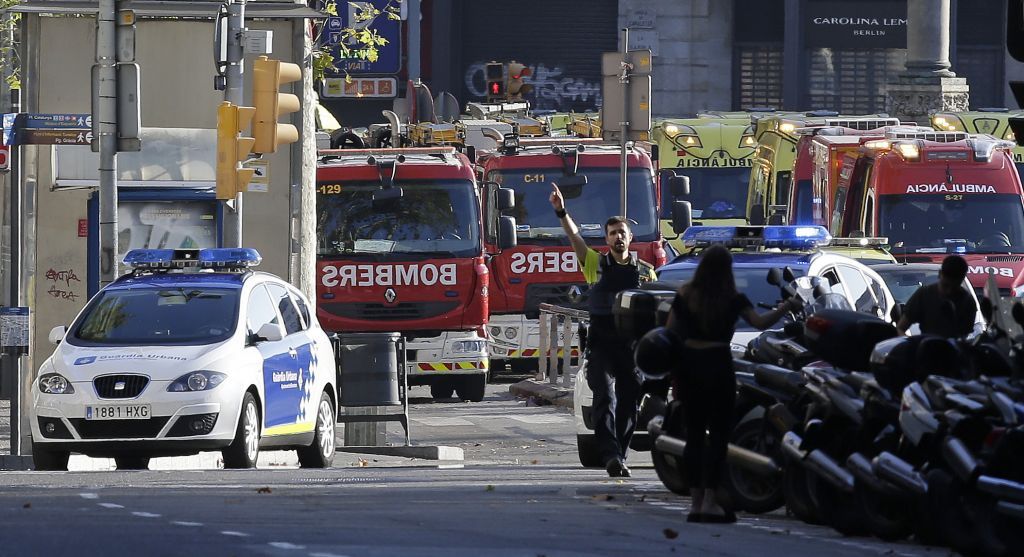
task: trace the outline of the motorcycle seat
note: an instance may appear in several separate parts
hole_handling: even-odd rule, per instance
[[[793,392],[798,390],[807,382],[802,374],[796,371],[768,364],[762,364],[754,367],[754,377],[757,382],[767,387],[774,388],[789,392]]]

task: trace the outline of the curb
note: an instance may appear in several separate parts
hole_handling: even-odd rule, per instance
[[[553,405],[566,408],[572,410],[573,406],[574,392],[572,388],[567,388],[539,382],[533,379],[527,379],[514,384],[510,385],[509,392],[518,397],[532,397],[547,401]]]

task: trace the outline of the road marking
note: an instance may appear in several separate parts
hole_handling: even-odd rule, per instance
[[[304,549],[305,546],[298,545],[287,542],[270,542],[269,545],[276,548],[281,549],[291,550]]]
[[[162,515],[153,513],[137,511],[130,513],[135,516],[146,518],[158,518]]]
[[[110,509],[121,509],[125,507],[122,505],[117,504],[113,503],[107,503],[103,502],[105,503],[98,503],[99,506]]]
[[[198,522],[180,521],[171,521],[171,524],[179,526],[192,527],[200,527],[204,525]]]
[[[413,418],[413,421],[432,427],[466,426],[473,426],[474,424],[466,419],[460,418],[427,417],[426,417],[422,417],[418,418]]]
[[[249,534],[243,532],[231,531],[221,531],[220,533],[227,536],[242,537],[249,537]]]
[[[78,494],[84,499],[91,499],[89,500],[98,499],[99,495],[95,493],[82,493]]]

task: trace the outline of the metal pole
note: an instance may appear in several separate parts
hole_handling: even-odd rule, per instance
[[[242,36],[244,29],[244,12],[246,0],[227,0],[228,22],[227,36],[223,38],[227,43],[227,66],[225,72],[225,85],[224,100],[238,106],[242,106],[244,101],[243,86],[243,63],[244,51],[242,41]],[[225,246],[242,247],[243,203],[242,192],[237,192],[235,198],[233,211],[228,207],[223,213],[225,217],[223,234]]]
[[[569,315],[563,317],[563,327],[562,334],[563,338],[562,347],[562,385],[566,387],[570,386],[570,378],[572,374],[571,358],[572,358],[573,319]]]
[[[420,22],[421,5],[420,0],[406,0],[408,4],[408,39],[409,43],[408,52],[408,79],[414,82],[420,79],[421,63],[421,20]]]
[[[558,350],[560,345],[558,335],[558,328],[559,316],[556,314],[552,314],[549,324],[550,328],[549,334],[550,342],[550,346],[548,356],[548,363],[549,383],[553,385],[557,383],[558,373]]]
[[[100,254],[100,283],[101,287],[114,281],[118,275],[117,256],[119,252],[117,222],[118,199],[116,165],[117,143],[117,59],[116,14],[118,0],[100,0],[97,21],[96,55],[98,83],[97,88],[97,114],[92,115],[97,121],[100,160],[99,167],[99,224]]]
[[[12,145],[9,152],[10,160],[9,186],[10,190],[10,265],[9,269],[10,277],[9,307],[17,307],[21,305],[21,271],[23,224],[21,155],[21,146]],[[10,455],[19,455],[23,454],[21,434],[22,378],[22,357],[19,350],[11,349],[10,353],[6,354],[4,358],[9,367],[8,376],[4,378],[5,384],[4,390],[10,397]],[[21,90],[13,89],[10,96],[12,112],[17,113],[21,112]]]
[[[621,123],[620,142],[621,153],[620,158],[620,213],[622,217],[627,217],[627,141],[630,124],[629,119],[630,112],[629,91],[629,75],[628,44],[629,28],[623,28],[622,54],[623,52],[622,71],[620,82],[622,83],[624,104],[623,119]]]
[[[549,327],[548,323],[552,315],[543,311],[539,315],[539,347],[537,356],[538,360],[538,371],[535,379],[538,381],[543,381],[547,373],[548,365],[548,359],[547,355],[552,343],[549,338]]]

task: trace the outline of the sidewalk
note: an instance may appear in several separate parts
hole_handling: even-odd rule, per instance
[[[334,467],[365,466],[371,460],[374,466],[407,465],[413,462],[429,462],[435,464],[440,461],[464,461],[463,449],[456,447],[421,445],[405,446],[401,445],[378,447],[360,447],[344,446],[344,424],[337,424],[337,450]],[[218,469],[224,467],[220,452],[204,452],[190,456],[152,458],[149,470],[183,470]],[[10,456],[11,441],[10,418],[10,400],[0,399],[0,470],[31,470],[31,456]],[[299,467],[295,450],[264,451],[260,452],[257,468]],[[92,458],[73,453],[68,464],[69,471],[96,471],[115,470],[116,466],[112,458]]]
[[[574,391],[572,387],[564,387],[561,383],[553,384],[546,382],[541,382],[534,379],[527,379],[514,384],[510,385],[509,390],[514,396],[525,398],[532,398],[557,406],[566,408],[571,411],[573,408],[573,403]]]

